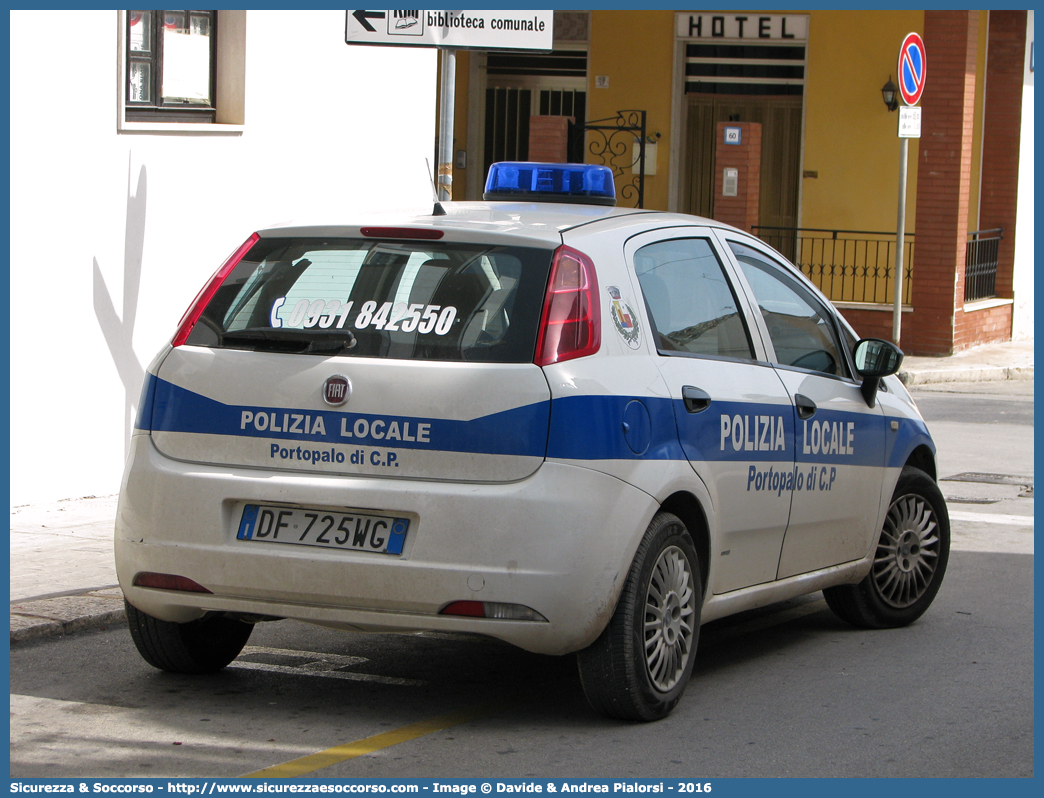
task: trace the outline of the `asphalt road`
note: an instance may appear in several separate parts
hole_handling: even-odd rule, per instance
[[[123,628],[16,646],[11,651],[11,775],[15,777],[300,775],[324,777],[674,777],[703,780],[728,777],[1016,777],[1033,775],[1033,609],[1032,388],[1008,396],[995,391],[918,391],[917,399],[939,444],[940,474],[954,520],[954,547],[945,581],[933,607],[916,624],[901,630],[857,631],[833,617],[819,594],[705,625],[693,680],[675,713],[659,723],[638,725],[607,721],[591,713],[582,696],[573,658],[541,658],[483,638],[443,635],[351,635],[288,622],[258,625],[244,655],[221,674],[192,678],[154,671],[141,660]],[[992,478],[987,482],[946,479],[964,474]]]
[[[482,638],[346,635],[287,622],[258,627],[251,642],[255,648],[220,675],[196,678],[160,673],[141,662],[123,628],[30,645],[12,650],[11,776],[238,776],[462,710],[475,710],[474,719],[305,774],[327,777],[630,776],[699,778],[805,776],[934,777],[1031,776],[1033,756],[1032,558],[1024,555],[954,552],[945,584],[930,612],[909,629],[870,632],[853,630],[834,618],[819,596],[706,625],[696,670],[684,700],[667,720],[638,726],[602,720],[585,707],[572,658],[540,658]]]
[[[1034,382],[1030,380],[922,386],[913,393],[938,447],[937,456],[939,483],[948,503],[951,517],[963,535],[962,545],[969,549],[1033,552],[1034,422]]]

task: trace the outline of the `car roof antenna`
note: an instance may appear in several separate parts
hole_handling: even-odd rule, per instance
[[[429,160],[425,157],[425,162],[427,169],[429,178],[429,182],[432,188],[434,201],[432,216],[443,216],[448,214],[439,200],[438,194],[431,170]]]

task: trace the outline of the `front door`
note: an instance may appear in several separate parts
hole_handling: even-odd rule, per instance
[[[683,211],[713,219],[714,209],[715,143],[717,123],[725,121],[753,122],[762,124],[762,143],[758,224],[762,226],[790,229],[797,227],[801,134],[802,96],[734,97],[696,94],[689,96],[687,128],[689,133],[687,206]],[[793,243],[783,236],[782,252],[792,257]]]
[[[575,130],[582,130],[586,120],[587,60],[586,48],[562,48],[548,53],[492,51],[480,57],[484,65],[484,91],[476,105],[483,105],[481,128],[477,131],[482,143],[481,149],[468,156],[482,172],[475,175],[474,185],[469,181],[468,198],[479,198],[491,164],[498,161],[529,161],[529,121],[531,116],[563,116],[573,118]],[[571,138],[567,161],[584,162],[584,143],[582,135]]]
[[[758,244],[723,233],[724,237],[758,305],[764,330],[772,346],[776,375],[794,404],[796,479],[789,522],[779,562],[778,579],[863,558],[869,551],[877,531],[884,476],[886,422],[881,406],[868,407],[853,373],[832,314],[818,296]]]

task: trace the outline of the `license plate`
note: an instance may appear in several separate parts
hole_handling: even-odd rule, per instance
[[[409,519],[371,514],[247,504],[244,509],[237,536],[238,540],[268,542],[394,554],[401,554],[409,523]]]

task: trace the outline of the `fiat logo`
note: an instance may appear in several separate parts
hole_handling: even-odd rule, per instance
[[[323,388],[323,396],[324,400],[327,404],[335,407],[343,405],[347,402],[351,394],[351,384],[347,377],[340,375],[335,375],[328,378],[325,382]]]

